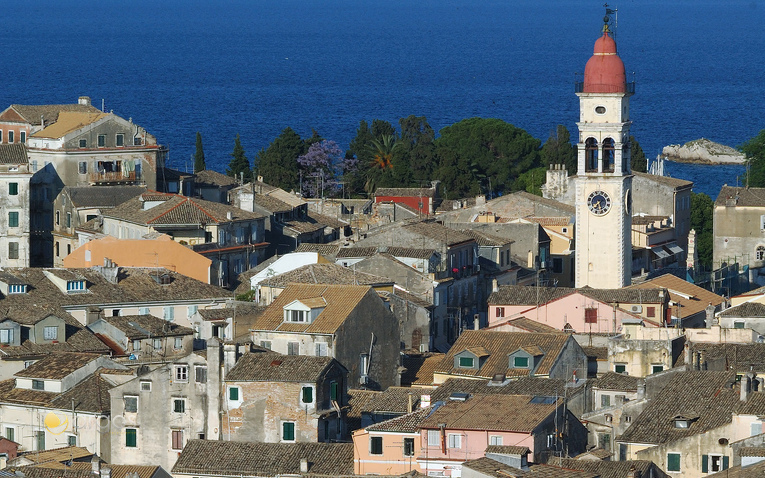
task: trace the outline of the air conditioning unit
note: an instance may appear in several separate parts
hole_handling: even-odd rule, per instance
[[[632,305],[630,309],[631,312],[634,313],[642,313],[642,309],[643,309],[641,305]]]

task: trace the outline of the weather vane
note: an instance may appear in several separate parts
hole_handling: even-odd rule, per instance
[[[618,19],[617,13],[618,9],[609,8],[608,2],[604,4],[606,13],[604,17],[604,24],[603,31],[612,33],[614,40],[616,36],[616,31]]]

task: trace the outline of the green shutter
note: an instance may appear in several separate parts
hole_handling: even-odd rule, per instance
[[[680,453],[669,453],[667,456],[667,471],[680,471]]]
[[[137,446],[137,442],[136,429],[130,428],[126,428],[125,431],[126,443],[126,447],[135,447]]]
[[[337,401],[338,397],[338,382],[334,381],[330,383],[330,399],[332,400]]]
[[[702,459],[701,466],[702,473],[707,473],[708,471],[708,455],[702,455]]]
[[[311,403],[313,402],[313,398],[312,396],[313,392],[313,388],[309,386],[307,386],[302,388],[302,399],[303,403]]]
[[[283,422],[283,435],[282,437],[283,441],[295,441],[295,424],[292,422]]]
[[[723,460],[722,469],[725,470],[729,468],[729,457],[727,456],[723,456]]]
[[[239,389],[236,387],[233,387],[229,388],[229,400],[232,401],[238,401],[239,399]]]

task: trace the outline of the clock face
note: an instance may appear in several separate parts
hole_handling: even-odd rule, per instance
[[[627,216],[631,216],[632,214],[632,198],[631,191],[628,189],[625,194],[625,215]]]
[[[607,214],[611,207],[611,200],[607,193],[602,191],[596,190],[589,195],[587,203],[590,210],[593,214],[597,216],[601,216]]]

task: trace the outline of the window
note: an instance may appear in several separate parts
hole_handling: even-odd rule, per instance
[[[84,291],[85,289],[85,281],[83,280],[69,280],[71,281],[67,281],[67,292],[77,292]],[[58,246],[58,243],[55,244]]]
[[[184,382],[188,381],[188,366],[184,365],[176,365],[174,368],[174,376],[176,381],[180,381]]]
[[[272,345],[271,342],[272,341],[265,341],[265,340],[260,342],[260,346],[266,349],[271,350]]]
[[[86,148],[87,146],[87,140],[85,139],[79,139],[79,147],[82,148]]]
[[[313,401],[313,387],[309,386],[305,386],[303,387],[302,388],[302,403],[312,403]]]
[[[8,143],[13,143],[14,141],[14,131],[8,131]]]
[[[196,305],[192,305],[194,306],[188,306],[187,309],[187,318],[191,318],[196,314],[198,310],[198,306]]]
[[[761,246],[757,246],[756,251],[756,260],[760,261],[765,260],[765,246],[759,245]]]
[[[55,223],[56,225],[60,225],[60,211],[56,211],[55,214]]]
[[[457,449],[461,448],[461,435],[457,434],[448,434],[448,448],[457,448]]]
[[[97,136],[97,143],[98,147],[105,147],[105,140],[106,136],[102,134]]]
[[[152,388],[152,383],[149,381],[141,381],[140,384],[140,390],[150,392]]]
[[[745,322],[743,321],[734,321],[734,328],[737,329],[744,329],[745,327]]]
[[[653,365],[652,366],[652,374],[661,372],[664,370],[664,366],[660,364],[655,364]]]
[[[66,214],[66,226],[67,228],[71,228],[71,214],[72,213],[68,212]]]
[[[137,429],[133,428],[125,428],[125,446],[129,448],[133,448],[137,447]]]
[[[563,259],[561,258],[553,258],[552,261],[552,272],[556,274],[560,274],[563,273]]]
[[[680,453],[667,453],[667,471],[672,472],[677,472],[681,471],[680,461],[680,457],[681,457]]]
[[[185,413],[185,399],[179,398],[175,398],[177,399],[173,399],[173,412],[176,413]]]
[[[299,355],[299,342],[288,342],[287,347],[287,355]]]
[[[116,134],[115,142],[116,146],[120,147],[124,146],[124,134],[123,134],[119,133],[121,134]]]
[[[78,164],[78,170],[79,174],[87,174],[87,162],[83,161],[80,161]]]
[[[428,446],[433,447],[438,446],[440,442],[440,435],[438,430],[428,430],[428,435],[427,433],[428,441]]]
[[[459,366],[462,368],[473,368],[474,364],[474,358],[472,357],[460,357],[459,360]]]
[[[134,396],[123,396],[124,404],[124,411],[128,413],[137,413],[137,407],[138,397]]]
[[[647,307],[647,316],[648,318],[652,318],[656,316],[656,308],[654,307]]]
[[[229,400],[232,401],[238,401],[239,399],[239,388],[237,387],[230,387],[229,390]]]
[[[183,346],[183,342],[182,337],[175,337],[174,340],[174,348],[177,349],[181,349]]]
[[[328,356],[328,344],[326,343],[317,343],[315,344],[316,348],[316,356],[323,357]]]
[[[9,293],[12,294],[22,294],[26,293],[26,288],[28,287],[24,284],[10,284],[9,287]],[[18,252],[18,249],[15,250]],[[15,243],[11,243],[9,244],[13,244]],[[12,258],[14,257],[9,257]]]
[[[295,441],[295,422],[282,422],[282,441]]]
[[[13,329],[4,329],[0,330],[0,343],[7,344],[9,344],[13,342],[14,338]]]
[[[15,429],[10,427],[6,427],[4,435],[7,439],[11,441],[15,441]]]
[[[626,374],[626,364],[615,364],[614,369],[615,372],[618,373]]]
[[[39,430],[41,431],[36,431],[35,434],[36,450],[41,451],[41,450],[45,450],[46,446],[45,445],[45,431],[43,430]]]
[[[712,455],[702,455],[702,473],[715,472],[723,471],[728,468],[728,458],[729,457],[717,454]]]
[[[58,327],[56,326],[48,326],[44,327],[44,340],[57,340]]]
[[[502,446],[503,444],[503,438],[504,437],[500,436],[493,435],[489,437],[489,444],[491,445]]]
[[[17,212],[13,211],[8,213],[9,222],[8,226],[11,227],[18,227],[19,225],[19,213]]]
[[[403,449],[404,456],[414,456],[414,438],[407,438],[405,437],[403,442],[404,446],[404,451]]]
[[[195,369],[195,382],[198,383],[206,383],[207,381],[207,367],[205,366],[196,366]]]
[[[338,383],[337,381],[333,381],[331,382],[330,383],[330,400],[335,401],[339,400],[338,399],[338,394],[339,388]]]
[[[132,341],[132,350],[135,351],[140,351],[141,349],[141,340],[137,339],[136,339]]]
[[[379,436],[370,437],[370,454],[375,455],[383,455],[383,437]]]
[[[514,368],[528,368],[529,366],[529,358],[527,357],[521,357],[517,356],[513,358],[513,362]]]
[[[182,450],[183,446],[183,430],[172,430],[171,434],[172,440],[172,450]]]
[[[13,183],[9,183],[9,195],[18,195],[18,183],[12,182]]]
[[[18,259],[19,257],[19,243],[17,242],[9,242],[9,256],[8,254],[9,259]]]
[[[503,307],[497,307],[496,310],[496,317],[501,318],[505,316],[505,308]]]
[[[148,307],[140,307],[139,310],[139,315],[149,315],[150,313],[150,311]]]
[[[295,310],[289,310],[288,312],[287,310],[288,321],[293,322],[305,322],[305,315],[306,317],[305,311]]]
[[[159,338],[154,338],[153,341],[153,348],[156,350],[161,350],[162,348],[162,340]]]
[[[605,395],[601,395],[601,407],[609,407],[610,405],[610,395],[603,394]]]
[[[164,319],[168,321],[173,321],[174,319],[174,307],[170,306],[166,307],[164,307],[163,314]]]

